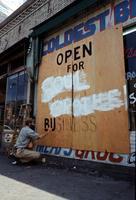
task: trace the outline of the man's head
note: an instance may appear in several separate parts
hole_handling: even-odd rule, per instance
[[[25,125],[30,127],[32,123],[32,119],[27,119],[25,123]]]

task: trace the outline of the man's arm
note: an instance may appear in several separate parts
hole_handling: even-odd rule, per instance
[[[30,131],[27,133],[27,137],[28,137],[33,140],[37,140],[39,138],[39,134],[34,131]]]
[[[37,139],[40,139],[48,135],[49,132],[39,135],[39,138]]]

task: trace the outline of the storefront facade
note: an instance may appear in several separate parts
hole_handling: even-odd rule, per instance
[[[14,130],[21,128],[26,119],[33,116],[36,118],[36,129],[39,134],[46,133],[46,137],[38,142],[36,149],[40,152],[47,155],[111,164],[130,167],[134,167],[135,159],[136,114],[136,49],[135,45],[136,35],[136,0],[125,0],[115,1],[105,0],[99,1],[95,0],[67,1],[63,0],[61,4],[59,0],[55,3],[59,5],[56,10],[53,3],[49,2],[42,5],[42,1],[37,5],[34,16],[34,18],[30,10],[23,19],[23,9],[22,12],[22,21],[17,23],[13,29],[4,32],[4,26],[1,31],[0,78],[0,124],[7,126]],[[25,9],[30,6],[30,2],[25,4]],[[14,18],[10,23],[14,26]],[[7,37],[9,41],[9,44],[5,42]]]
[[[2,126],[4,126],[5,132],[7,128],[8,129],[14,131],[21,128],[25,120],[25,114],[27,107],[27,106],[30,102],[30,96],[29,91],[30,93],[29,87],[30,83],[26,67],[26,50],[23,49],[27,49],[28,41],[26,40],[22,40],[24,41],[20,42],[13,47],[13,49],[9,49],[8,51],[4,52],[0,59],[1,59],[0,67],[1,71],[0,78],[0,91],[1,95],[0,102],[0,122]]]
[[[135,85],[136,75],[135,41],[136,29],[136,0],[125,1],[113,1],[109,4],[99,5],[99,9],[88,7],[88,9],[76,14],[75,18],[73,14],[72,21],[70,18],[53,29],[44,36],[44,29],[42,35],[42,45],[43,43],[42,60],[39,69],[37,88],[37,102],[36,124],[38,133],[47,133],[46,137],[40,141],[37,150],[44,154],[54,155],[56,156],[114,164],[126,166],[134,166],[135,154],[136,114],[136,89]],[[33,30],[35,32],[41,30],[39,27]]]
[[[32,28],[54,15],[59,11],[63,9],[73,2],[75,0],[63,0],[61,5],[59,4],[59,0],[57,0],[55,5],[50,1],[43,0],[39,0],[35,1],[31,0],[30,1],[26,1],[23,5],[8,17],[0,24],[0,137],[3,132],[17,134],[22,127],[25,123],[26,119],[35,116],[36,107],[32,105],[36,98],[36,93],[34,94],[34,83],[37,79],[36,73],[34,69],[35,65],[33,55],[36,51],[36,47],[31,38],[30,35],[32,32]],[[57,5],[57,9],[54,8],[56,4]],[[7,138],[9,137],[9,134],[6,134]],[[0,138],[0,144],[2,142]]]

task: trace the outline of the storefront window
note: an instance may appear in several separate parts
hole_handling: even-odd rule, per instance
[[[21,108],[25,103],[26,105],[27,99],[27,92],[28,78],[27,74],[23,71],[13,75],[9,76],[7,80],[7,86],[6,101],[5,124],[9,126],[11,127],[9,128],[15,129],[18,125],[19,121],[21,124]]]
[[[7,92],[6,101],[7,103],[11,102],[15,102],[17,97],[17,84],[18,74],[14,74],[16,75],[12,75],[12,76],[8,78],[7,83]]]
[[[128,107],[129,115],[130,129],[131,131],[135,131],[136,129],[136,31],[125,35],[124,38],[125,54],[125,58],[126,76],[128,92]]]

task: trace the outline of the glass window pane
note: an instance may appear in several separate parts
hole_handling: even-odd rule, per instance
[[[6,100],[7,102],[16,101],[17,89],[17,76],[18,78],[17,74],[9,77],[8,76],[7,85],[7,93]]]
[[[28,77],[27,73],[23,71],[23,72],[18,73],[9,77],[8,76],[7,85],[6,101],[5,118],[5,124],[9,126],[13,129],[16,128],[17,125],[19,120],[20,120],[21,109],[22,105],[26,104],[27,100],[27,93]],[[22,120],[22,115],[21,118]]]
[[[136,32],[133,32],[124,36],[125,56],[125,60],[126,74],[127,84],[128,92],[128,96],[129,112],[130,130],[136,130]]]
[[[27,74],[23,72],[24,73],[21,72],[18,77],[18,84],[17,99],[19,101],[23,101],[27,99],[27,87],[28,79]]]

